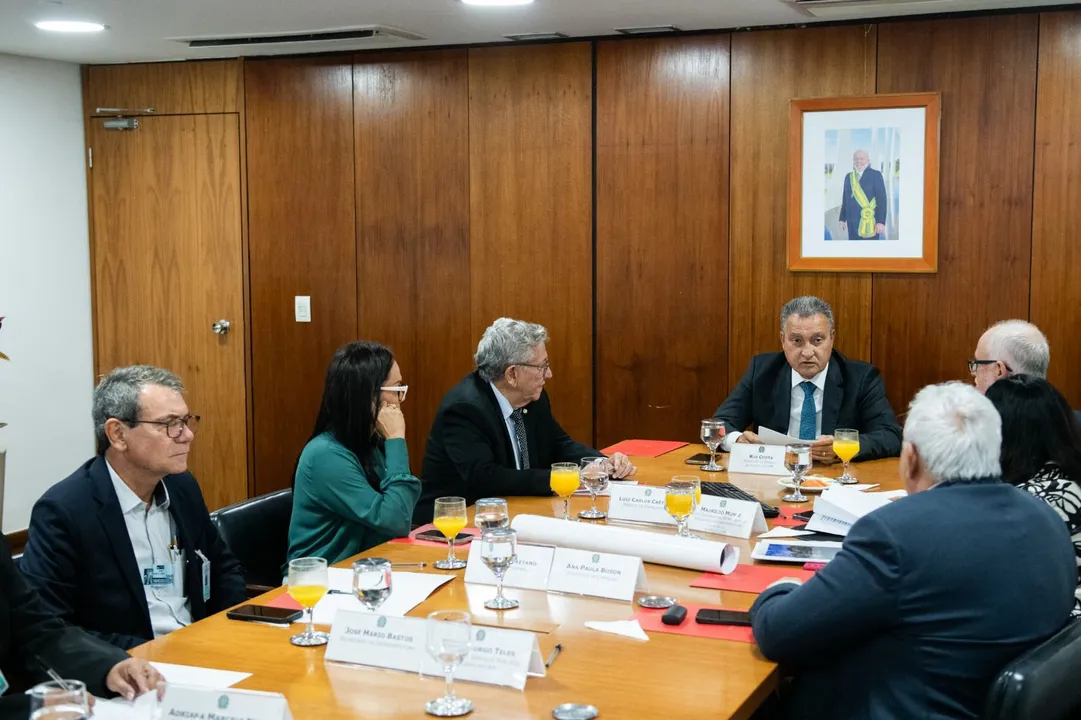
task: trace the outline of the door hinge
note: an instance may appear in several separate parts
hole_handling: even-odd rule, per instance
[[[88,165],[91,170],[93,166],[93,158],[92,147],[88,147]]]

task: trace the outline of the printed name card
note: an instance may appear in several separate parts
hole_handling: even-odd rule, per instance
[[[666,490],[662,487],[640,486],[611,486],[608,514],[608,520],[650,523],[668,525],[675,525],[675,521],[668,513],[665,506]]]
[[[548,585],[548,591],[585,595],[630,602],[638,589],[646,590],[646,577],[642,560],[638,557],[563,548],[557,548],[555,553]]]
[[[193,718],[201,720],[293,720],[286,698],[279,693],[238,690],[219,690],[167,684],[159,706],[160,713],[155,717],[184,719]]]
[[[421,618],[380,616],[375,614],[340,611],[335,618],[325,656],[327,661],[435,675],[440,675],[443,669],[428,655],[426,647],[426,620]],[[525,631],[473,627],[474,643],[467,658],[455,671],[455,678],[523,690],[528,675],[544,676],[545,672],[535,634]]]
[[[504,577],[504,587],[532,590],[546,590],[555,547],[549,546],[519,543],[515,560],[508,569]],[[482,555],[483,541],[479,537],[471,541],[464,582],[488,585],[497,585],[496,577],[484,563]]]
[[[784,464],[785,447],[774,445],[757,445],[745,443],[733,443],[731,450],[728,467],[730,472],[739,473],[778,475],[790,475]]]
[[[535,634],[527,631],[482,627],[473,627],[473,642],[469,653],[461,665],[455,669],[455,678],[463,680],[524,690],[528,676],[545,677],[546,670]],[[421,674],[442,677],[444,669],[425,652],[421,665]]]
[[[701,503],[689,522],[689,527],[693,530],[747,539],[753,533],[764,532],[768,529],[761,505],[757,502],[747,501],[704,495]]]

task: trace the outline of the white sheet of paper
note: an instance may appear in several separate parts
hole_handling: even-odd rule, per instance
[[[216,690],[228,688],[251,676],[251,673],[229,671],[200,667],[157,662],[150,662],[154,667],[162,674],[168,683]]]
[[[153,717],[157,707],[156,694],[152,691],[137,697],[134,701],[130,702],[122,698],[116,698],[109,700],[97,700],[93,710],[93,720],[147,720]]]
[[[900,489],[902,490],[887,491],[872,493],[869,494],[876,496],[884,497],[891,500],[896,498],[907,497],[908,494],[906,490]]]
[[[786,445],[796,443],[804,443],[808,442],[797,437],[793,437],[771,429],[764,426],[760,426],[757,433],[760,439],[762,444],[771,445]]]
[[[638,486],[638,480],[611,480],[609,483],[609,487],[597,494],[598,497],[603,497],[610,496],[611,487],[615,486],[615,487]],[[575,496],[590,496],[588,490],[581,488],[574,493]]]
[[[637,619],[629,621],[614,621],[610,622],[594,621],[587,621],[583,623],[585,627],[598,631],[618,635],[640,641],[648,641],[649,637],[641,627]]]
[[[871,484],[857,484],[845,486],[851,489],[865,491],[873,489],[879,487],[879,484],[875,483]]]
[[[378,610],[377,614],[391,616],[403,616],[426,599],[437,589],[444,584],[454,579],[455,575],[443,574],[403,572],[392,571],[392,592],[390,596]],[[339,610],[347,610],[357,612],[369,612],[354,595],[328,594],[315,605],[313,623],[321,625],[332,625],[335,616]],[[332,588],[352,591],[352,570],[331,569],[349,573],[349,588],[336,587],[335,582],[342,582],[332,577],[330,584]],[[305,624],[306,614],[299,620],[293,624]]]
[[[889,502],[889,493],[868,493],[838,485],[829,486],[814,502],[814,514],[807,525],[807,530],[845,536],[854,523],[860,518]]]
[[[761,533],[757,538],[790,538],[814,534],[813,532],[805,530],[799,530],[787,527],[777,526],[767,532]]]

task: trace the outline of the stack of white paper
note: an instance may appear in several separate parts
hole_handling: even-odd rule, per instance
[[[612,486],[637,486],[639,481],[633,480],[613,480],[609,482],[609,487],[597,493],[597,497],[605,497],[610,495],[610,490]],[[579,496],[589,496],[590,494],[588,490],[582,487],[573,494]]]
[[[444,574],[416,573],[392,571],[392,591],[390,596],[377,611],[380,615],[395,616],[403,616],[425,600],[438,588],[453,579],[454,575]],[[313,623],[323,625],[332,625],[337,612],[341,610],[369,612],[352,593],[352,571],[344,569],[330,569],[329,588],[344,591],[350,594],[328,594],[315,605],[313,616]],[[296,624],[306,623],[307,616],[306,612]]]
[[[888,493],[869,493],[849,487],[834,485],[829,487],[815,500],[814,513],[806,528],[810,531],[846,536],[850,528],[858,519],[891,501]]]

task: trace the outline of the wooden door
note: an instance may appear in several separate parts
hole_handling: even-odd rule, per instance
[[[140,117],[138,130],[122,132],[104,129],[100,119],[90,120],[94,294],[94,327],[97,371],[101,374],[117,366],[146,363],[172,369],[185,382],[188,406],[203,418],[190,455],[190,469],[199,481],[210,510],[247,498],[247,441],[239,125],[237,114]],[[216,334],[211,325],[223,318],[231,324],[226,334]]]

